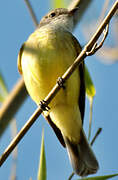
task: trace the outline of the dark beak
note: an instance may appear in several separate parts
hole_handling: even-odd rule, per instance
[[[74,21],[73,21],[75,25],[76,25],[76,24],[78,20],[79,13],[77,12],[79,12],[79,8],[77,7],[71,10],[69,10],[69,15],[74,17],[73,18]]]
[[[79,9],[80,8],[76,7],[75,8],[70,10],[69,13],[69,14],[73,16],[73,15],[77,13]]]

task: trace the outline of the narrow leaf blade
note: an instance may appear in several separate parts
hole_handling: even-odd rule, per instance
[[[3,77],[1,73],[0,74],[0,102],[2,103],[8,94],[7,88]]]
[[[89,100],[90,104],[90,108],[89,123],[89,130],[88,137],[88,141],[90,141],[91,134],[92,124],[92,115],[93,103],[93,99],[96,93],[96,91],[93,83],[89,72],[86,66],[85,67],[85,82],[86,90],[86,94]]]
[[[39,164],[38,175],[37,180],[46,180],[47,178],[46,163],[45,151],[44,142],[44,132],[43,130],[42,135],[41,147],[40,154],[40,159]]]

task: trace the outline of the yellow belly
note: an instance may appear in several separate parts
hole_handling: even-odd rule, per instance
[[[55,84],[58,78],[62,76],[63,74],[76,58],[77,54],[70,34],[68,34],[56,33],[46,30],[46,32],[37,31],[31,35],[26,44],[26,46],[35,49],[37,53],[33,53],[24,49],[22,57],[22,69],[25,82],[27,88],[29,93],[32,98],[38,105],[40,101],[46,97]],[[59,91],[49,106],[51,106],[50,115],[53,121],[66,136],[70,136],[71,140],[73,136],[73,141],[77,141],[79,132],[81,127],[81,121],[79,109],[78,105],[78,101],[80,82],[79,73],[77,68],[72,75],[67,81],[65,85],[66,88]]]

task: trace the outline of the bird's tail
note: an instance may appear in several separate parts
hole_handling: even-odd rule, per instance
[[[76,173],[80,176],[87,176],[87,175],[96,173],[99,167],[98,163],[94,154],[87,140],[83,130],[81,132],[81,139],[79,143],[80,144],[74,144],[67,139],[69,138],[64,137],[65,142],[66,146],[69,156],[70,161],[75,172]]]

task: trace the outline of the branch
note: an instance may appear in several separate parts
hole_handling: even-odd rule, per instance
[[[110,2],[110,0],[106,0],[104,3],[101,13],[100,17],[99,18],[99,22],[103,22],[102,21],[105,16],[106,11],[107,13],[108,6]]]
[[[9,94],[5,101],[0,110],[0,137],[1,137],[3,133],[14,116],[15,114],[18,110],[22,104],[25,99],[26,99],[27,95],[26,89],[22,77],[17,83],[13,89]],[[79,6],[79,16],[78,20],[79,22],[81,18],[85,11],[88,6],[89,3],[93,1],[91,0],[87,0],[89,1],[83,0],[75,0],[70,4],[68,9],[71,9],[77,6]],[[36,27],[38,23],[37,21],[36,16],[37,15],[35,15],[31,5],[28,0],[25,0],[25,2],[29,10],[29,12],[35,25]],[[10,107],[15,107],[15,109]],[[10,100],[10,101],[8,100],[9,98]],[[18,104],[19,102],[19,106]],[[2,127],[4,128],[1,128]]]
[[[11,92],[6,98],[6,99],[3,104],[1,108],[0,109],[0,136],[2,135],[8,124],[13,117],[14,115],[18,110],[26,98],[28,94],[27,93],[24,83],[23,79],[20,79],[15,86]]]
[[[79,55],[74,62],[67,70],[62,77],[63,81],[65,82],[71,75],[76,68],[83,60],[87,55],[87,52],[90,51],[98,39],[108,23],[118,8],[118,0],[114,3],[114,5],[113,6],[106,17],[103,21],[94,35],[87,44]],[[42,112],[42,110],[40,106],[36,109],[36,110],[23,127],[17,135],[9,145],[4,152],[0,158],[0,166],[2,165],[12,151],[15,147],[20,141],[22,138],[30,128]],[[44,102],[48,105],[55,96],[57,93],[61,88],[57,83],[50,92],[44,100]]]
[[[17,146],[16,146],[12,153],[12,160],[11,169],[11,173],[9,179],[10,180],[16,180],[16,176],[17,172],[16,174],[17,168],[17,164],[18,150]],[[13,139],[17,134],[17,130],[16,119],[13,119],[10,125],[11,125],[11,138]]]

